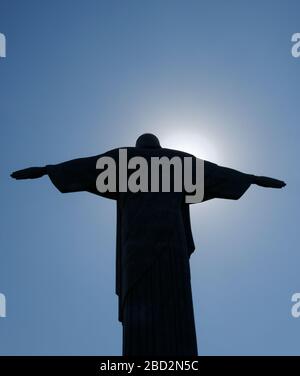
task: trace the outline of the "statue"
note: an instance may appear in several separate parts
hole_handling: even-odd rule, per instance
[[[47,175],[58,190],[63,193],[86,191],[116,201],[117,215],[116,262],[116,293],[119,299],[118,318],[123,328],[122,355],[165,356],[189,356],[198,355],[191,286],[190,257],[195,249],[191,228],[189,205],[183,199],[183,192],[124,192],[114,191],[100,192],[95,185],[99,171],[96,167],[97,161],[102,156],[113,158],[117,162],[119,147],[95,156],[75,159],[57,164],[40,167],[32,167],[13,172],[11,176],[16,179],[35,179]],[[286,184],[282,181],[267,177],[248,174],[204,160],[204,201],[216,198],[238,200],[252,184],[269,188],[283,188]],[[196,158],[191,154],[176,150],[163,148],[155,135],[147,133],[137,139],[135,147],[126,147],[129,157],[141,156],[148,160],[154,157],[166,156],[170,158],[174,156]]]

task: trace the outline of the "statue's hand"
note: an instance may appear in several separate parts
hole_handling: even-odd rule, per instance
[[[34,179],[39,178],[45,175],[46,173],[46,168],[44,167],[29,167],[31,168],[21,169],[23,170],[14,171],[10,176],[18,180],[23,179]]]
[[[259,186],[270,188],[282,188],[287,184],[283,181],[279,180],[268,177],[262,176],[255,176],[254,179],[254,184],[258,185]]]

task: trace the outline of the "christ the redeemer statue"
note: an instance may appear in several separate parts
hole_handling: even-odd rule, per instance
[[[97,160],[103,156],[112,157],[118,165],[119,147],[95,156],[75,159],[57,164],[47,165],[43,167],[33,167],[13,172],[11,176],[16,179],[33,179],[48,175],[55,187],[62,193],[85,191],[115,200],[117,208],[116,271],[116,293],[119,299],[118,318],[123,327],[122,355],[169,356],[198,355],[191,286],[190,257],[195,248],[191,230],[189,204],[184,201],[182,193],[174,192],[106,192],[102,193],[97,189],[96,182],[99,171],[96,167]],[[284,182],[276,179],[248,174],[212,163],[204,160],[204,192],[203,201],[218,198],[238,200],[252,184],[273,188],[281,188],[285,186]],[[147,160],[153,157],[196,157],[188,153],[162,147],[157,137],[149,133],[141,135],[137,140],[135,147],[126,147],[128,157],[141,156]]]

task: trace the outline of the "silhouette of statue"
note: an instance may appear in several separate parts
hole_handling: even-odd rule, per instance
[[[191,286],[191,279],[189,259],[195,248],[191,230],[189,204],[185,203],[182,192],[110,192],[100,193],[96,186],[96,180],[100,170],[96,168],[96,161],[103,156],[109,156],[118,163],[118,152],[120,147],[96,156],[81,158],[43,167],[33,167],[13,172],[11,176],[16,179],[32,179],[39,178],[47,174],[56,188],[63,193],[85,191],[111,199],[116,200],[117,214],[116,263],[116,293],[119,299],[118,318],[123,328],[123,355],[166,356],[198,355]],[[264,187],[281,188],[286,185],[283,181],[261,176],[256,176],[218,165],[204,160],[204,196],[202,201],[218,198],[238,200],[252,184]],[[197,158],[191,154],[161,147],[158,137],[148,133],[142,135],[137,139],[135,147],[126,147],[129,158],[139,155],[148,160],[154,156],[159,157],[166,156],[171,159],[173,156]]]

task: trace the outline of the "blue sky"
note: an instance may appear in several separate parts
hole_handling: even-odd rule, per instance
[[[114,147],[134,144],[137,136],[146,131],[157,134],[163,146],[185,150],[205,159],[246,172],[278,178],[287,181],[284,190],[270,190],[252,186],[239,201],[216,200],[192,206],[192,224],[196,249],[191,258],[192,289],[199,355],[299,355],[300,320],[291,316],[291,295],[300,291],[299,268],[299,171],[298,167],[300,60],[291,56],[291,35],[300,31],[300,3],[296,1],[242,1],[144,0],[74,1],[0,0],[0,31],[7,37],[7,58],[0,59],[1,179],[1,212],[0,293],[5,293],[7,301],[7,318],[0,318],[0,354],[19,355],[122,355],[122,328],[117,319],[117,297],[115,293],[115,258],[116,212],[115,203],[86,193],[60,194],[47,177],[33,181],[15,181],[8,176],[12,171],[24,167],[51,164],[83,156],[95,155]]]

